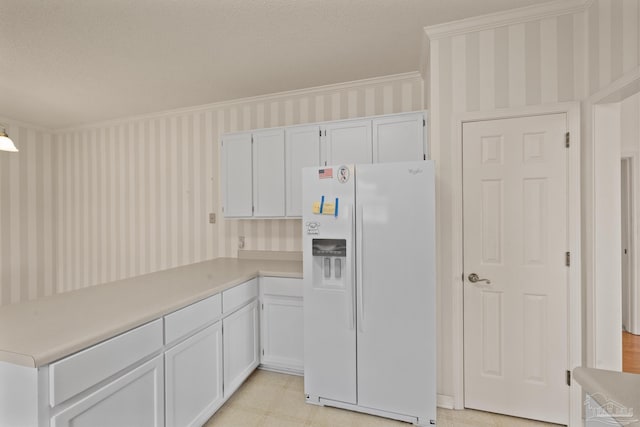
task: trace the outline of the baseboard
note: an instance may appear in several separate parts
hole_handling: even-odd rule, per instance
[[[452,396],[437,394],[437,407],[448,409],[454,409],[454,400]]]
[[[304,374],[303,370],[301,370],[289,368],[278,367],[270,365],[265,365],[261,364],[257,367],[262,370],[268,371],[285,374],[300,376],[304,376]]]

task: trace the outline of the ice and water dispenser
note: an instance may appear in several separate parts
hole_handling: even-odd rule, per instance
[[[315,287],[326,287],[331,288],[344,287],[345,283],[346,263],[346,239],[331,239],[313,238],[312,243],[313,267],[313,274],[314,278],[313,282]]]

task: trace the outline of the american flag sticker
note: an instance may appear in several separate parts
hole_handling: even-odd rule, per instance
[[[323,169],[319,169],[319,179],[325,179],[332,178],[333,176],[333,169],[331,168],[325,168]]]

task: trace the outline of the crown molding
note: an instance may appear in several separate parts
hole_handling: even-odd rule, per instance
[[[9,133],[13,129],[20,127],[30,129],[36,131],[42,132],[49,133],[53,134],[53,130],[40,125],[19,120],[3,116],[0,116],[0,127],[5,128],[6,124],[6,129]]]
[[[58,134],[83,130],[97,127],[116,126],[127,122],[161,118],[163,117],[181,115],[230,107],[249,103],[273,101],[300,96],[311,95],[316,93],[337,91],[365,86],[379,85],[383,84],[414,80],[423,80],[419,71],[408,72],[339,83],[281,92],[212,103],[178,109],[168,110],[140,115],[131,116],[110,120],[67,127],[53,130],[53,134]]]
[[[557,0],[547,3],[509,10],[499,12],[426,27],[425,26],[424,31],[430,40],[435,40],[493,28],[535,20],[584,11],[593,3],[593,0]]]

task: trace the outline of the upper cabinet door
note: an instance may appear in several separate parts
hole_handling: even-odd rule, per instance
[[[224,135],[222,143],[222,176],[224,204],[224,217],[248,217],[252,216],[252,151],[251,132],[241,133]]]
[[[253,133],[253,187],[254,217],[283,217],[285,213],[285,173],[284,166],[285,158],[284,149],[285,145],[284,136],[284,129],[265,130]]]
[[[320,166],[320,126],[316,125],[314,126],[299,126],[286,129],[285,134],[286,182],[286,216],[291,217],[298,217],[302,216],[302,168],[312,166]]]
[[[373,160],[371,139],[371,119],[363,120],[350,120],[327,124],[322,128],[324,129],[323,136],[325,137],[323,159],[326,165],[355,164],[372,163]]]
[[[372,120],[373,126],[373,163],[391,162],[412,161],[424,160],[425,156],[424,135],[424,115],[422,112],[375,118]]]

